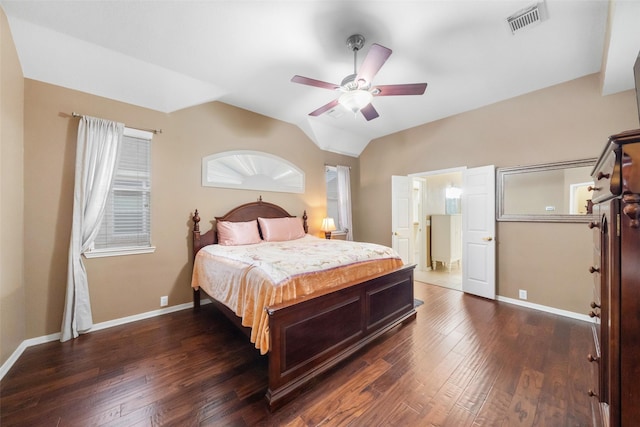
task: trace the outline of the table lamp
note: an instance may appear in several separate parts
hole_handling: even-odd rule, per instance
[[[331,239],[331,231],[337,230],[336,229],[336,225],[335,227],[334,219],[330,217],[327,217],[323,219],[322,223],[321,230],[325,232],[325,238],[327,239]]]

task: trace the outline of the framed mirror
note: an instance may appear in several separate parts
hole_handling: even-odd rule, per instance
[[[591,192],[590,187],[594,185],[591,173],[597,159],[580,160],[527,166],[497,168],[497,221],[555,222],[588,222],[593,219],[590,206]]]

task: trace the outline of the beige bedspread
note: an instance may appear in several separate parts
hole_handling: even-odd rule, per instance
[[[269,350],[269,337],[268,316],[264,308],[292,300],[326,289],[336,287],[349,281],[358,280],[402,266],[403,262],[391,248],[369,243],[322,239],[307,235],[303,238],[285,242],[264,242],[252,245],[236,246],[211,245],[199,250],[195,260],[192,281],[192,288],[201,288],[209,295],[225,305],[240,317],[243,325],[251,328],[251,340],[263,355]]]

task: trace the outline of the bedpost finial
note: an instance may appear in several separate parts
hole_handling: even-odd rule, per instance
[[[260,204],[263,200],[262,201],[262,196],[260,195],[258,199],[258,201]]]
[[[199,225],[200,219],[199,214],[197,209],[196,208],[193,216],[194,226],[194,231],[198,231],[199,233]]]
[[[307,232],[308,234],[308,218],[306,210],[304,210],[303,213],[303,218],[302,216],[303,222],[303,228],[306,234]]]

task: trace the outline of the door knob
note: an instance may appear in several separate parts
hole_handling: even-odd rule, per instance
[[[488,242],[489,242],[493,240],[493,238],[491,237],[485,237],[481,239]]]
[[[587,360],[590,362],[597,362],[599,363],[600,358],[596,356],[591,355],[593,354],[588,354],[587,356]]]

